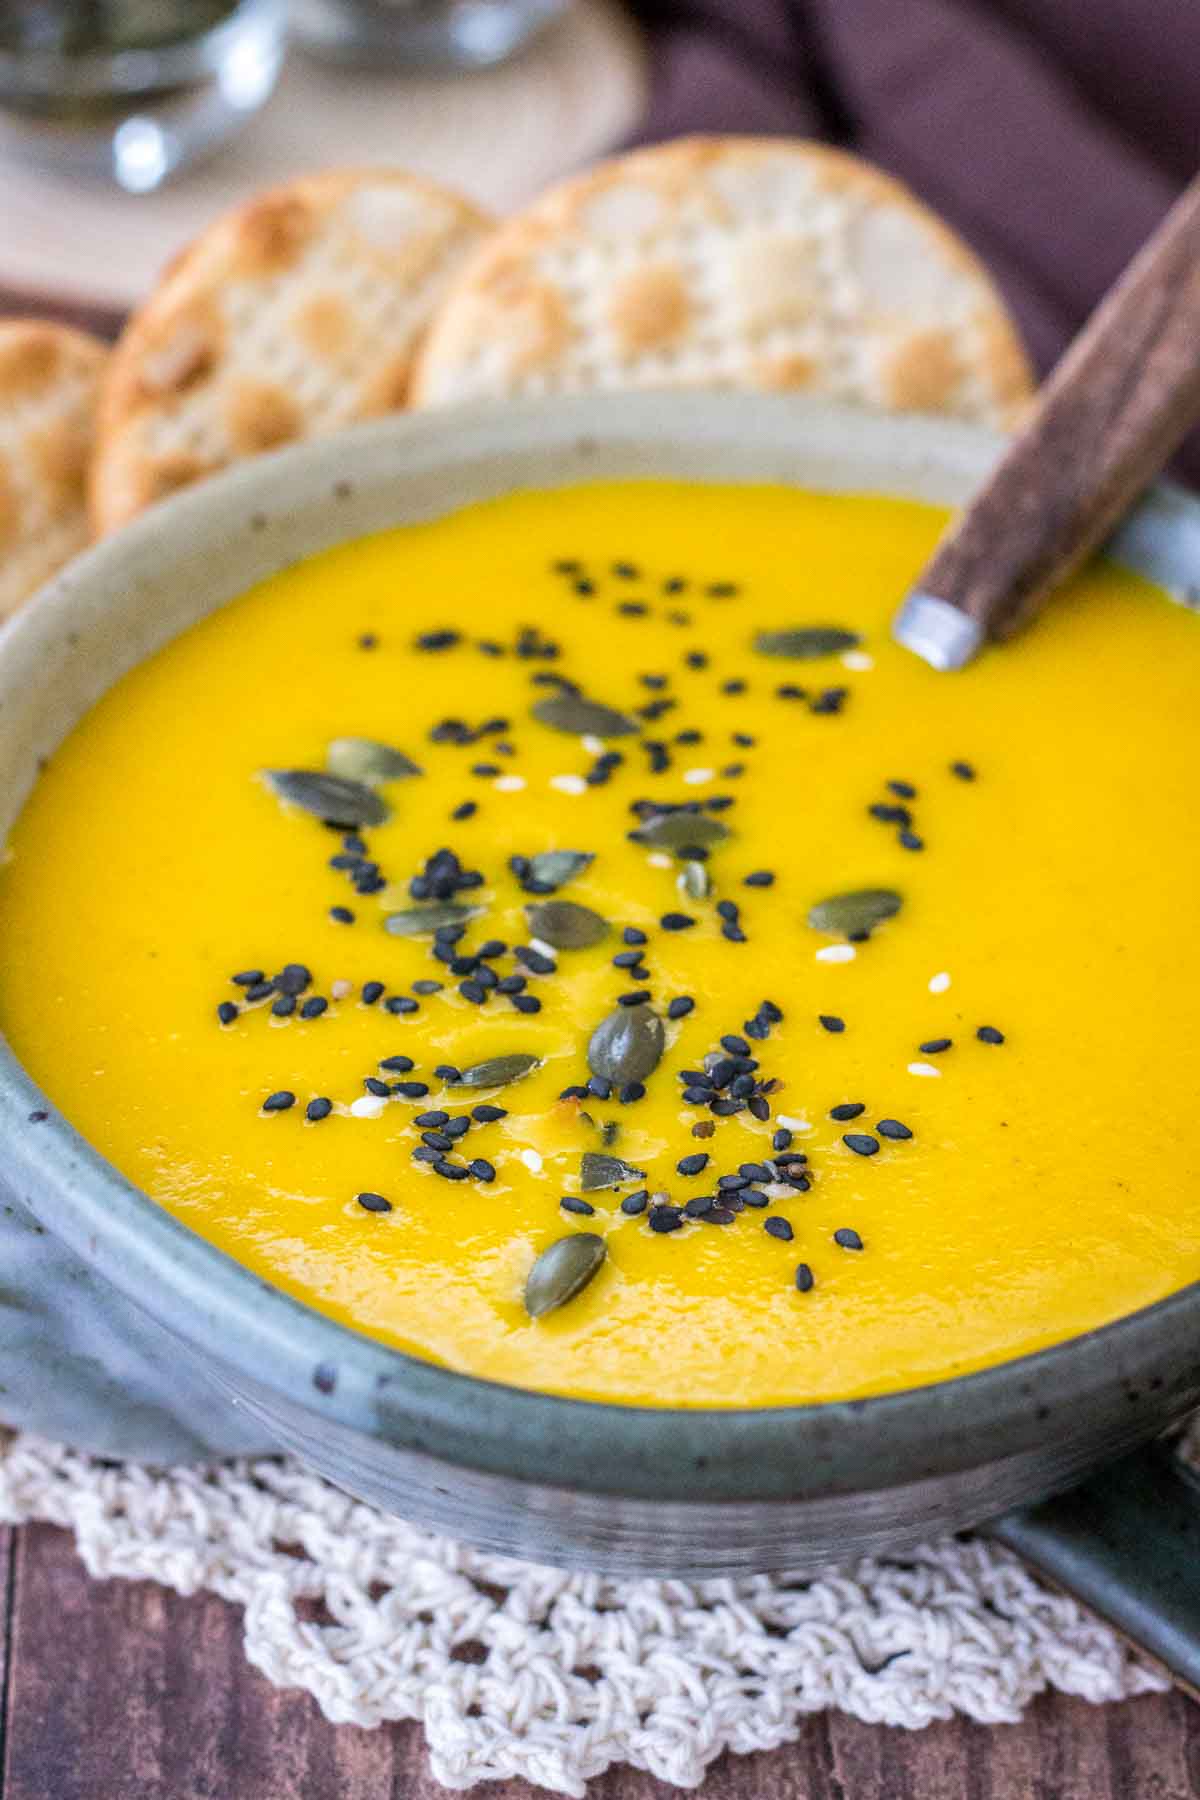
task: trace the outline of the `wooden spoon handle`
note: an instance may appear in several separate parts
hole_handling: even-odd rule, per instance
[[[960,667],[985,637],[1005,637],[1027,618],[1105,536],[1200,416],[1200,180],[1196,176],[1064,355],[1043,389],[1031,417],[983,487],[938,546],[896,624],[897,637],[940,667]],[[923,610],[926,630],[906,629],[915,627]]]

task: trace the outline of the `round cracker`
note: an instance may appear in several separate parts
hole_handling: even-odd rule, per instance
[[[89,536],[85,492],[87,466],[92,447],[97,391],[108,351],[105,345],[81,331],[36,319],[0,319],[0,617],[6,617],[86,544]]]
[[[103,391],[90,491],[95,532],[108,533],[156,500],[241,458],[405,406],[416,346],[457,269],[489,223],[484,214],[455,192],[390,168],[323,172],[268,192],[217,220],[177,259],[154,294],[132,317],[116,348]]]
[[[1016,332],[989,276],[964,244],[898,182],[858,158],[811,142],[716,136],[682,140],[616,158],[554,188],[491,235],[469,261],[439,310],[419,357],[412,404],[427,407],[475,399],[611,388],[731,387],[797,390],[883,409],[946,413],[999,426],[1011,422],[1033,390],[1031,371]]]

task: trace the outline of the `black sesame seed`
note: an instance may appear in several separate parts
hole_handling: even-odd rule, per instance
[[[422,1113],[416,1116],[413,1123],[424,1128],[435,1129],[444,1125],[448,1122],[449,1116],[444,1110],[434,1109]]]
[[[864,1157],[871,1157],[878,1153],[880,1146],[878,1139],[867,1133],[856,1132],[844,1134],[842,1142],[857,1155]]]
[[[641,950],[628,950],[617,953],[612,959],[612,965],[619,969],[629,970],[640,965],[641,961]]]
[[[392,1092],[409,1099],[419,1099],[424,1098],[428,1095],[430,1090],[427,1083],[419,1081],[403,1081],[393,1085]]]
[[[475,1158],[468,1166],[470,1174],[478,1180],[485,1182],[490,1182],[495,1179],[496,1172],[492,1163],[482,1158]]]
[[[370,1076],[364,1079],[364,1087],[368,1093],[384,1099],[390,1095],[391,1089],[387,1083],[376,1077]]]
[[[581,1085],[571,1085],[560,1092],[558,1099],[563,1100],[584,1099],[589,1096],[589,1087]]]
[[[686,1103],[705,1105],[709,1104],[713,1096],[712,1088],[689,1085],[683,1089],[681,1097]]]
[[[906,781],[893,779],[886,782],[886,788],[900,799],[909,800],[917,798],[917,790],[914,785]]]
[[[678,1173],[685,1176],[691,1176],[699,1173],[705,1168],[709,1160],[708,1152],[699,1152],[686,1155],[678,1160],[676,1166]]]
[[[774,872],[769,870],[756,870],[747,875],[744,879],[744,885],[759,888],[766,888],[773,885],[775,878]]]
[[[410,996],[397,995],[389,997],[384,1003],[385,1010],[392,1015],[410,1015],[419,1012],[419,1003]]]
[[[489,990],[476,980],[466,979],[459,983],[459,991],[463,997],[475,1004],[483,1004],[487,999]]]
[[[636,1216],[644,1212],[647,1206],[649,1197],[648,1190],[642,1189],[623,1198],[620,1204],[621,1211],[628,1216]]]
[[[290,1017],[296,1010],[296,999],[294,995],[286,993],[278,996],[272,1003],[271,1010],[274,1017]]]
[[[286,1090],[280,1090],[272,1093],[262,1102],[262,1110],[266,1112],[275,1112],[289,1109],[295,1104],[296,1094]]]
[[[454,1146],[454,1139],[443,1132],[435,1129],[429,1129],[422,1132],[422,1143],[440,1154],[450,1151]]]
[[[980,1026],[976,1033],[977,1039],[984,1043],[995,1045],[1001,1044],[1005,1042],[1004,1034],[996,1028],[991,1026]]]
[[[751,1095],[747,1103],[748,1109],[753,1117],[761,1122],[766,1122],[770,1116],[770,1108],[766,1099],[761,1094]]]
[[[356,921],[354,911],[344,906],[338,905],[329,908],[329,916],[332,921],[344,924],[352,924]]]
[[[472,1118],[481,1123],[487,1123],[496,1121],[507,1116],[507,1109],[490,1104],[481,1104],[472,1108]]]
[[[766,1182],[772,1179],[771,1171],[760,1162],[747,1161],[739,1165],[739,1176],[749,1182]]]
[[[331,1100],[323,1096],[312,1099],[306,1107],[306,1117],[309,1121],[317,1122],[327,1117],[332,1112],[333,1104]]]
[[[814,1286],[814,1277],[810,1266],[802,1261],[797,1267],[795,1274],[795,1287],[802,1293],[810,1292]]]
[[[898,841],[902,848],[912,851],[919,851],[924,849],[924,840],[917,834],[909,829],[902,829],[898,835]]]
[[[885,1118],[876,1123],[875,1130],[882,1137],[894,1140],[907,1140],[912,1138],[913,1134],[910,1128],[898,1120],[890,1118]]]
[[[828,1032],[834,1034],[842,1033],[845,1029],[845,1023],[843,1019],[835,1015],[819,1015],[819,1021],[822,1027]]]
[[[692,927],[696,922],[694,917],[678,912],[668,912],[661,916],[660,923],[663,929],[670,931],[680,931]]]
[[[235,973],[231,978],[233,984],[245,987],[255,986],[264,980],[264,972],[258,968]]]
[[[357,1203],[367,1211],[380,1214],[390,1212],[392,1208],[392,1203],[380,1194],[368,1191],[358,1193],[355,1197]]]
[[[512,1002],[515,1009],[524,1014],[531,1014],[541,1011],[542,1003],[538,996],[522,993],[512,996]]]
[[[671,999],[666,1009],[667,1019],[672,1020],[678,1020],[688,1015],[694,1010],[695,1002],[691,996],[678,996]]]
[[[684,660],[687,667],[696,670],[702,670],[708,666],[709,658],[705,652],[698,650],[692,650],[687,653]]]
[[[773,1237],[786,1242],[792,1241],[794,1237],[794,1229],[788,1220],[778,1215],[773,1215],[764,1220],[764,1230]]]
[[[651,1208],[648,1217],[648,1223],[652,1231],[662,1234],[673,1232],[682,1228],[684,1221],[680,1209],[665,1204]]]
[[[450,818],[455,821],[463,821],[473,816],[478,811],[478,803],[473,800],[466,800],[453,809]]]
[[[704,1195],[691,1198],[683,1207],[684,1214],[689,1217],[696,1218],[702,1217],[711,1212],[716,1203],[713,1195]]]
[[[423,978],[414,981],[411,985],[415,994],[426,996],[442,991],[444,983],[433,979]]]
[[[919,1052],[925,1055],[939,1054],[952,1047],[953,1040],[947,1037],[943,1037],[925,1041],[918,1046]]]
[[[300,1009],[300,1015],[303,1019],[310,1020],[321,1016],[328,1010],[328,1000],[322,996],[312,996],[303,1003]]]
[[[772,1140],[772,1149],[777,1152],[787,1150],[793,1142],[793,1132],[787,1128],[781,1127],[775,1131]]]
[[[594,1216],[595,1208],[587,1201],[575,1196],[561,1196],[560,1205],[563,1211],[580,1216]]]
[[[976,772],[973,766],[967,762],[958,760],[951,763],[950,768],[951,772],[958,778],[965,781],[972,781],[976,779]]]
[[[444,1128],[447,1136],[454,1140],[460,1139],[469,1132],[471,1123],[469,1117],[465,1115],[459,1115],[450,1119]]]
[[[839,1122],[851,1121],[861,1115],[865,1109],[865,1103],[843,1103],[831,1108],[829,1115],[830,1119]]]
[[[710,1102],[710,1111],[715,1115],[721,1117],[733,1116],[744,1110],[745,1102],[739,1099],[725,1098],[719,1098]]]
[[[432,1165],[436,1173],[443,1178],[452,1181],[461,1181],[469,1178],[469,1169],[464,1165],[454,1163],[444,1158]]]
[[[863,1241],[857,1231],[852,1228],[838,1228],[833,1235],[834,1242],[844,1249],[858,1251],[864,1248]]]
[[[224,1001],[217,1006],[217,1017],[222,1025],[231,1024],[239,1015],[239,1009],[237,1005],[228,1001]]]
[[[248,1002],[256,1002],[265,998],[273,992],[273,984],[267,980],[262,980],[248,987],[245,991],[245,997]]]
[[[723,1035],[719,1041],[721,1045],[730,1055],[744,1057],[750,1055],[750,1047],[744,1038],[732,1033]]]
[[[631,1104],[645,1097],[646,1091],[645,1085],[640,1081],[634,1081],[626,1084],[621,1088],[618,1097],[621,1104]]]
[[[648,935],[640,929],[632,926],[626,926],[622,933],[622,939],[625,944],[631,946],[642,946],[648,942]]]
[[[289,963],[274,979],[274,984],[277,991],[282,994],[299,995],[312,983],[312,975],[306,966],[296,963]]]
[[[647,989],[637,989],[618,996],[618,1004],[622,1006],[636,1006],[644,1004],[650,1000],[651,992]]]
[[[384,992],[384,983],[374,980],[364,983],[361,992],[361,997],[364,1004],[373,1005],[381,998]]]

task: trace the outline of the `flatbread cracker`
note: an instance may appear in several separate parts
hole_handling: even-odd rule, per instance
[[[1019,338],[990,278],[966,246],[900,184],[870,164],[826,146],[793,140],[718,137],[682,140],[619,157],[557,186],[493,233],[470,259],[436,315],[418,361],[412,404],[427,407],[476,399],[621,388],[731,387],[797,391],[889,410],[945,413],[998,426],[1012,423],[1034,388]]]
[[[84,480],[92,443],[97,388],[108,352],[106,346],[82,332],[40,320],[0,319],[0,617],[7,617],[89,541]]]
[[[119,342],[104,387],[90,493],[96,534],[108,533],[156,500],[241,458],[406,406],[414,352],[436,304],[489,220],[460,195],[401,171],[376,169],[335,171],[308,177],[260,196],[216,221],[170,268],[158,289],[133,317]]]

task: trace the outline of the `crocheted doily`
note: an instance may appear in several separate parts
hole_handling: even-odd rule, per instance
[[[284,1459],[165,1471],[102,1463],[28,1435],[0,1444],[0,1521],[44,1520],[71,1529],[90,1574],[155,1580],[185,1595],[205,1588],[243,1606],[246,1656],[275,1684],[308,1690],[330,1720],[368,1726],[409,1718],[422,1721],[436,1779],[460,1790],[487,1779],[517,1777],[572,1796],[613,1763],[629,1763],[681,1788],[696,1785],[718,1755],[777,1747],[795,1737],[804,1714],[835,1706],[864,1721],[916,1727],[958,1712],[984,1723],[1010,1722],[1046,1686],[1095,1701],[1118,1699],[1167,1685],[1076,1602],[1045,1590],[1010,1553],[980,1541],[947,1539],[897,1560],[866,1559],[810,1578],[780,1576],[700,1582],[612,1580],[498,1558],[387,1517]]]

